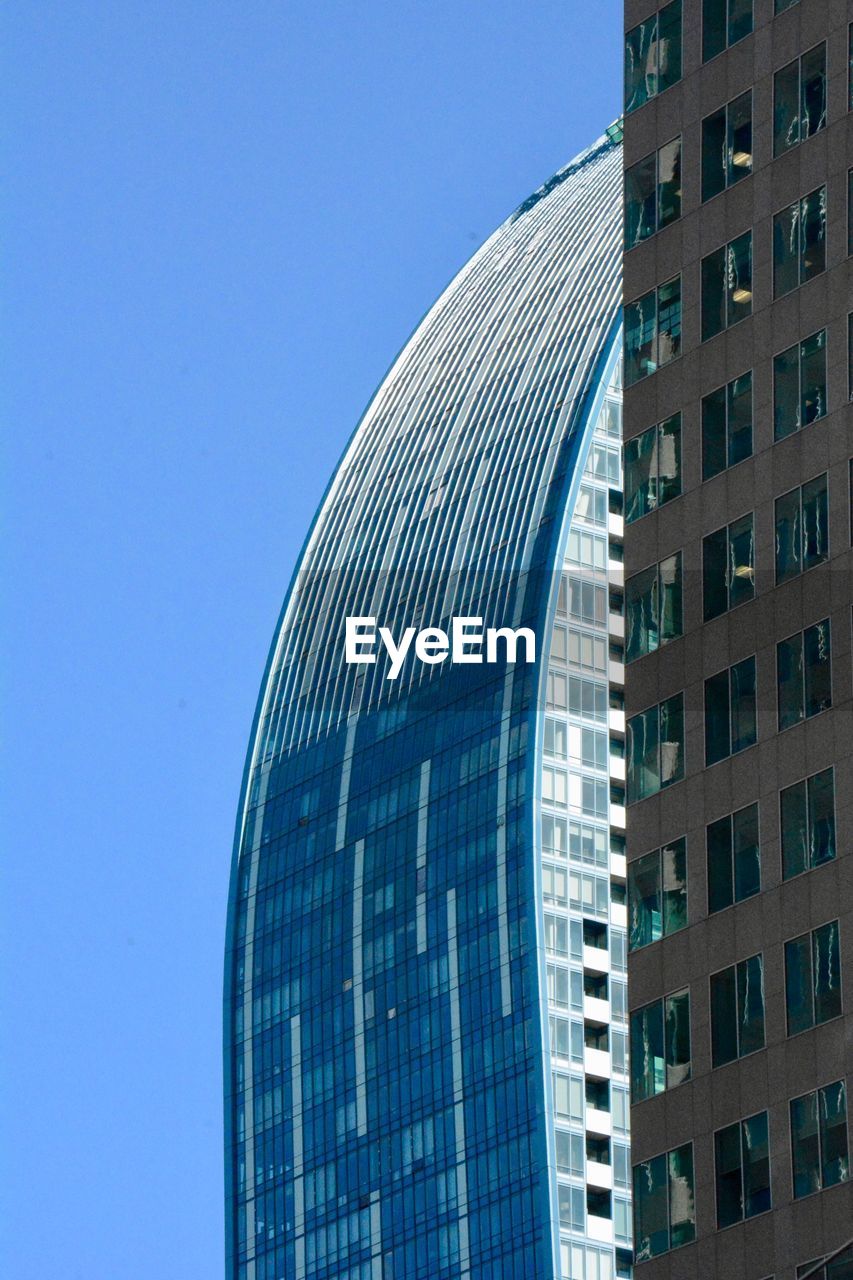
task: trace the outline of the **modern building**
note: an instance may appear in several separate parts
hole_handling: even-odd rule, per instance
[[[227,1274],[240,1280],[611,1280],[631,1273],[628,1117],[621,577],[621,329],[622,159],[618,125],[531,196],[486,242],[436,303],[392,365],[344,452],[306,540],[271,649],[251,736],[239,809],[229,907],[225,996]],[[452,629],[451,618],[481,618],[483,627],[530,629],[537,661],[511,660],[505,643],[492,663],[441,663],[428,645],[407,657],[395,679],[382,651],[372,666],[345,661],[346,618],[375,618],[397,641],[406,627]]]
[[[853,9],[843,0],[627,0],[625,8],[625,567],[629,962],[636,1279],[794,1280],[808,1274],[831,1280],[853,1275],[853,1184],[850,1180],[849,1093],[853,1054],[853,710],[851,702],[851,370],[853,121],[850,72]]]

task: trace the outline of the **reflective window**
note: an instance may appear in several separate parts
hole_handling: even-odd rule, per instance
[[[712,913],[722,910],[759,892],[760,886],[759,822],[758,805],[755,803],[717,820],[706,827],[706,838],[708,885],[708,911]]]
[[[625,248],[629,249],[681,217],[681,137],[666,144],[625,171],[625,214],[624,218]]]
[[[559,1219],[561,1228],[574,1231],[582,1234],[585,1229],[585,1198],[583,1188],[568,1185],[558,1184],[559,1210]]]
[[[839,1016],[842,1011],[839,922],[835,920],[785,943],[785,980],[787,1023],[787,1034],[791,1036]]]
[[[635,1261],[641,1262],[693,1241],[695,1237],[695,1204],[692,1142],[633,1166]]]
[[[831,706],[831,642],[830,619],[825,619],[777,644],[778,727],[781,731],[817,714]]]
[[[791,1139],[793,1174],[793,1194],[796,1199],[849,1179],[846,1090],[844,1081],[840,1080],[792,1100],[790,1104]]]
[[[702,15],[703,62],[706,62],[751,33],[753,29],[753,7],[752,0],[703,0]]]
[[[770,1166],[767,1112],[762,1112],[715,1132],[715,1159],[717,1226],[722,1229],[771,1209]]]
[[[821,330],[774,357],[774,436],[778,440],[825,416],[827,412],[827,381],[826,330]]]
[[[650,795],[681,780],[684,774],[684,723],[683,694],[680,693],[630,718],[627,725],[627,796],[629,804]]]
[[[631,1102],[635,1104],[687,1081],[691,1074],[690,1021],[689,991],[685,989],[632,1012],[630,1016],[630,1044]]]
[[[582,1135],[568,1132],[561,1130],[556,1130],[556,1160],[558,1172],[578,1177],[583,1177],[584,1171],[584,1162],[583,1139]]]
[[[710,989],[712,1062],[715,1068],[765,1048],[764,1014],[763,955],[757,954],[710,976]]]
[[[825,127],[827,102],[826,44],[822,43],[777,71],[774,76],[774,157],[797,145]]]
[[[625,585],[625,607],[626,627],[625,660],[630,662],[661,647],[682,634],[682,552],[677,553],[629,578]]]
[[[752,372],[749,371],[702,398],[702,480],[707,480],[726,469],[751,456],[753,447],[752,406]]]
[[[748,91],[705,118],[702,123],[702,201],[707,201],[751,173],[753,164],[752,127],[752,92]]]
[[[630,523],[681,494],[681,414],[678,413],[627,441],[624,451],[625,522]]]
[[[682,18],[681,0],[674,0],[627,33],[625,40],[624,86],[625,114],[629,113],[676,83],[681,79]]]
[[[701,266],[702,291],[701,312],[701,337],[704,342],[752,313],[752,233],[749,231],[703,258]]]
[[[624,306],[624,377],[626,386],[632,385],[680,355],[681,343],[681,279],[680,275]]]
[[[687,923],[687,877],[685,841],[683,837],[630,862],[627,869],[628,893],[628,947],[632,951],[656,941],[685,927]]]
[[[704,699],[705,711],[705,747],[706,767],[755,744],[756,740],[756,709],[755,660],[754,656],[718,673],[705,681]]]
[[[826,186],[821,186],[775,215],[773,227],[773,263],[774,299],[783,296],[808,280],[824,272],[826,268]]]
[[[828,477],[825,473],[775,499],[775,560],[777,585],[827,560],[828,556]]]
[[[706,536],[703,540],[703,618],[707,621],[753,598],[755,570],[754,555],[754,528],[753,513],[748,513],[732,523]]]
[[[780,791],[780,817],[783,879],[788,879],[833,859],[836,853],[834,799],[834,773],[831,767]]]

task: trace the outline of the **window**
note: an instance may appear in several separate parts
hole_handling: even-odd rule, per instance
[[[625,335],[624,366],[625,385],[629,387],[680,355],[681,343],[681,279],[680,275],[624,306],[624,331]]]
[[[702,123],[702,202],[707,201],[751,173],[753,160],[752,135],[752,93],[747,91],[704,119]]]
[[[627,441],[624,450],[625,519],[629,523],[681,495],[681,414],[678,413]]]
[[[748,513],[736,521],[706,536],[703,540],[703,616],[705,622],[754,598],[754,530],[753,513]]]
[[[629,578],[625,586],[626,632],[625,659],[630,662],[663,646],[682,634],[682,552],[677,553]]]
[[[763,1049],[765,1042],[764,1019],[763,957],[760,953],[710,976],[710,991],[712,1064],[715,1068]]]
[[[641,1262],[693,1241],[695,1237],[695,1209],[692,1141],[680,1147],[634,1166],[633,1188],[635,1260]]]
[[[627,33],[625,41],[624,89],[626,115],[681,80],[681,61],[682,27],[681,0],[674,0]]]
[[[752,233],[749,231],[703,258],[701,266],[702,290],[701,315],[701,337],[704,342],[752,313]]]
[[[821,330],[774,357],[774,436],[778,440],[825,416],[827,412],[827,383],[826,330]]]
[[[780,732],[831,707],[831,636],[829,618],[824,620],[788,638],[777,645],[778,728]]]
[[[625,173],[625,249],[629,249],[681,217],[681,138],[678,137],[627,169]]]
[[[681,780],[684,773],[684,723],[683,694],[680,693],[630,718],[627,725],[627,787],[629,804],[650,795]]]
[[[773,229],[773,264],[774,298],[783,296],[824,271],[826,267],[826,186],[813,191],[775,215]]]
[[[685,841],[683,837],[630,862],[627,869],[628,895],[628,944],[631,951],[652,943],[685,927],[687,923],[687,878]]]
[[[790,1104],[791,1134],[794,1197],[799,1198],[845,1181],[849,1178],[846,1092],[844,1080],[840,1080],[792,1100]]]
[[[584,1171],[583,1138],[581,1134],[575,1134],[560,1130],[555,1130],[556,1144],[556,1162],[558,1172],[582,1178]]]
[[[706,827],[706,840],[708,883],[708,913],[714,913],[752,896],[760,891],[759,806],[755,803],[717,820]]]
[[[591,624],[602,625],[606,623],[606,589],[583,577],[571,575],[567,579],[568,614],[574,619]]]
[[[754,656],[718,673],[705,681],[704,701],[705,707],[705,745],[706,767],[755,744],[756,740],[756,711],[755,660]]]
[[[774,13],[778,14],[791,7],[796,3],[799,3],[799,0],[775,0],[774,7]]]
[[[702,18],[703,61],[706,62],[751,33],[753,29],[753,9],[752,0],[703,0]]]
[[[825,127],[827,103],[826,44],[822,43],[802,55],[776,72],[774,76],[774,157],[804,141]]]
[[[783,879],[789,879],[835,858],[834,772],[831,767],[780,791],[781,848]]]
[[[574,1231],[582,1234],[585,1230],[584,1201],[584,1192],[582,1188],[568,1185],[558,1184],[559,1219],[561,1228]]]
[[[770,1167],[767,1111],[721,1129],[715,1133],[715,1158],[717,1226],[722,1229],[771,1209]]]
[[[828,479],[825,473],[777,498],[775,504],[775,548],[776,582],[780,584],[825,561],[828,557]]]
[[[753,445],[752,410],[752,372],[751,370],[702,398],[702,479],[707,480],[752,455]]]
[[[690,1025],[690,1008],[689,991],[685,989],[632,1012],[630,1018],[630,1037],[631,1101],[635,1104],[689,1080],[691,1072]]]
[[[791,1036],[839,1016],[842,1012],[840,958],[839,922],[835,920],[785,943],[785,979],[787,1022],[787,1034]]]
[[[849,257],[853,252],[853,168],[848,170],[848,196],[847,207],[848,233],[847,252]]]

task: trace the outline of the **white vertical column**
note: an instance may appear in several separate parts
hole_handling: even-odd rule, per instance
[[[291,1082],[294,1173],[293,1180],[294,1190],[295,1250],[296,1280],[302,1280],[305,1274],[304,1195],[304,1176],[302,1130],[301,1037],[300,1014],[292,1016],[290,1022],[291,1044]]]
[[[512,1014],[512,996],[507,906],[506,847],[506,820],[507,770],[509,743],[509,728],[513,683],[513,672],[509,669],[505,680],[500,733],[497,790],[496,873],[500,978],[502,1013],[505,1018]]]
[[[465,1277],[469,1272],[470,1258],[467,1213],[467,1177],[464,1108],[464,1082],[462,1062],[457,940],[456,895],[454,888],[447,891],[448,958],[453,1092],[455,1130],[460,1276]]]
[[[422,761],[421,770],[418,806],[417,845],[416,862],[418,886],[423,885],[422,889],[418,888],[416,894],[416,922],[417,954],[423,954],[427,948],[426,874],[429,791],[431,771],[431,760]]]
[[[352,985],[354,1020],[354,1041],[357,1131],[360,1136],[365,1136],[367,1129],[366,1069],[364,1035],[363,953],[362,948],[363,914],[363,885],[364,839],[359,839],[355,845],[352,908]]]

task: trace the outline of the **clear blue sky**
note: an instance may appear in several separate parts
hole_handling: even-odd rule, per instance
[[[6,750],[3,984],[4,1201],[0,1272],[17,1280],[205,1280],[222,1275],[220,1002],[224,919],[235,807],[254,703],[280,601],[317,500],[364,404],[411,328],[472,251],[531,190],[602,131],[619,112],[621,4],[614,0],[361,0],[360,4],[314,0],[11,0],[3,7],[4,99],[3,299],[5,304],[4,428],[7,571],[4,680]]]

